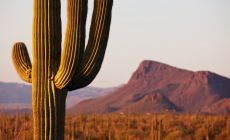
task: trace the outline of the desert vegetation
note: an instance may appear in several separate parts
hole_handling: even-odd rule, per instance
[[[68,116],[66,117],[65,130],[65,136],[64,136],[66,140],[99,140],[230,140],[230,115],[216,115],[186,114],[170,114],[172,113],[164,114],[125,114],[121,113],[119,114],[110,114],[104,115],[100,114]],[[9,140],[13,139],[22,140],[29,140],[33,139],[33,129],[32,116],[27,114],[23,115],[15,114],[17,115],[0,115],[0,140]]]

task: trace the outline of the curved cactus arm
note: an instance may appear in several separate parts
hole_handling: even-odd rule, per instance
[[[29,83],[31,83],[31,79],[32,79],[31,75],[32,67],[28,52],[26,47],[24,43],[20,42],[13,44],[12,58],[13,62],[13,63],[16,69],[16,70],[21,78],[23,80]]]
[[[66,33],[63,52],[59,69],[55,77],[54,81],[57,88],[61,89],[65,88],[68,83],[69,85],[69,83],[73,77],[73,76],[79,68],[83,55],[85,42],[85,28],[87,12],[87,0],[68,0],[67,6],[68,10],[67,15],[68,16]]]
[[[111,14],[112,10],[113,0],[95,0],[94,7],[93,15],[91,25],[89,38],[88,43],[86,49],[84,53],[83,60],[81,65],[80,72],[75,75],[71,82],[68,86],[68,90],[72,90],[87,86],[87,85],[91,83],[96,76],[100,69],[102,64],[107,44],[108,40],[109,33],[111,20]]]

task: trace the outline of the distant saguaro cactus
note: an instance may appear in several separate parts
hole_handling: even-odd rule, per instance
[[[68,10],[67,15],[67,26],[64,44],[63,52],[61,55],[61,42],[62,38],[61,27],[61,18],[60,16],[61,4],[60,0],[34,0],[33,32],[32,49],[33,62],[31,63],[25,44],[21,42],[14,44],[12,56],[14,65],[18,73],[23,80],[32,84],[32,96],[34,140],[57,139],[64,139],[65,104],[67,92],[84,87],[91,83],[99,71],[103,60],[107,44],[109,34],[111,19],[111,15],[113,0],[95,0],[88,42],[87,46],[85,48],[85,31],[88,0],[67,0],[67,6]]]

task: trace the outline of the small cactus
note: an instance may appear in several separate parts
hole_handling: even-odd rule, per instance
[[[163,124],[162,120],[159,121],[157,117],[157,115],[152,115],[151,123],[150,134],[150,140],[162,140],[163,138],[163,133],[162,135],[163,128]]]

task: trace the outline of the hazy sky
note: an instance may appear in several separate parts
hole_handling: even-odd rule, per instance
[[[230,0],[114,0],[113,15],[110,36],[108,46],[106,53],[105,59],[100,72],[97,77],[91,85],[102,87],[107,87],[119,85],[127,82],[132,73],[137,67],[140,62],[145,59],[149,59],[158,61],[182,68],[196,71],[199,70],[209,70],[225,76],[230,77]],[[11,56],[12,46],[14,42],[19,41],[25,42],[30,53],[32,48],[31,44],[32,24],[32,0],[1,0],[0,9],[0,81],[13,82],[23,82],[17,74],[12,64]],[[63,33],[65,32],[66,18],[66,0],[62,0],[62,17]],[[93,0],[89,0],[90,5],[89,8],[91,14]]]

